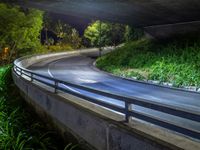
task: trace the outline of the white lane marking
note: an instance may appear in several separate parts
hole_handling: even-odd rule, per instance
[[[53,78],[54,77],[51,72],[48,66],[48,74],[51,75],[49,76]]]
[[[62,84],[62,85],[72,91],[80,94],[80,92],[77,92],[79,91],[72,89],[74,88],[70,88],[69,86]],[[51,62],[48,66],[48,73],[53,79],[54,77],[50,70],[50,64],[52,64]],[[52,63],[55,63],[59,61],[59,60],[56,61]]]
[[[54,78],[54,77],[50,70],[51,65],[56,63],[61,60],[56,60],[58,61],[54,61],[50,63],[49,62],[48,69],[48,73],[50,76],[50,77]]]
[[[69,86],[63,84],[63,86],[64,86],[70,90],[72,91],[80,94],[80,92],[76,90],[74,90],[74,89],[69,87]]]
[[[78,80],[89,83],[96,83],[98,82],[94,80],[86,79],[78,78]]]

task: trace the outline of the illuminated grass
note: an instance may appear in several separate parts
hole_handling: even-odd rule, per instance
[[[177,42],[173,42],[165,44],[155,43],[145,40],[140,40],[129,43],[113,52],[102,57],[97,60],[97,67],[109,72],[113,73],[117,75],[128,77],[137,77],[138,79],[157,80],[161,82],[169,82],[178,87],[183,86],[195,86],[200,87],[200,46],[199,42],[187,42],[183,41],[179,43]]]

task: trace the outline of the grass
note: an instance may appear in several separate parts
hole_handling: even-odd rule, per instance
[[[61,52],[70,51],[74,50],[71,45],[65,44],[61,44],[63,45],[52,45],[48,46],[42,45],[36,49],[32,50],[29,50],[29,51],[26,49],[19,51],[21,52],[19,56],[20,57],[27,55],[36,54],[43,54],[52,53]]]
[[[15,53],[12,58],[11,61],[13,61],[17,58],[22,57],[27,55],[42,54],[54,53],[61,52],[65,52],[74,50],[72,46],[68,44],[61,44],[57,45],[51,45],[49,46],[41,45],[37,47],[39,48],[35,49],[24,49],[18,50],[18,53]],[[4,65],[8,64],[9,60],[9,53],[4,54],[0,48],[0,66],[4,66]]]
[[[35,115],[31,114],[29,110],[23,102],[21,97],[20,97],[17,89],[13,83],[11,76],[11,66],[0,67],[0,149],[3,150],[59,150],[61,149],[66,150],[70,150],[81,149],[77,145],[67,144],[66,147],[55,131],[51,130],[47,130],[47,127]]]
[[[144,39],[140,39],[142,40],[135,41],[125,44],[125,46],[119,48],[115,51],[102,57],[97,60],[97,67],[104,70],[112,73],[118,75],[131,78],[135,77],[140,80],[157,80],[161,82],[167,82],[172,83],[175,87],[192,86],[200,87],[200,42],[196,41],[177,41],[165,43],[158,43],[150,41]]]

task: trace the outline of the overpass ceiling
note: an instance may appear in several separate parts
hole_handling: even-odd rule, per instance
[[[200,20],[200,0],[42,0],[38,1],[34,0],[30,0],[26,3],[22,2],[20,4],[28,7],[32,7],[55,13],[74,16],[75,17],[81,17],[91,19],[98,19],[105,20],[133,25],[137,27],[143,27],[155,25],[171,24],[175,23],[196,21]]]

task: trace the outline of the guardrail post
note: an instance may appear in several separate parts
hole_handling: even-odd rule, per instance
[[[20,67],[20,76],[22,76],[22,69]]]
[[[57,93],[58,86],[58,82],[56,80],[55,82],[54,93]]]
[[[31,82],[33,82],[33,74],[31,72]]]
[[[130,118],[129,112],[131,108],[131,104],[127,102],[125,102],[125,122],[128,123],[129,122],[129,118]]]

